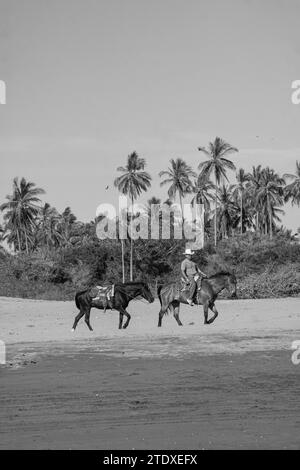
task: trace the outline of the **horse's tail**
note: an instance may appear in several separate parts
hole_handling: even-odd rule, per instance
[[[162,306],[162,302],[161,295],[162,285],[159,285],[157,289],[157,295],[160,302],[161,307]]]
[[[81,308],[79,300],[80,296],[86,292],[88,291],[86,290],[82,290],[84,291],[77,292],[75,296],[75,302],[76,306],[80,311],[80,306]]]
[[[161,293],[163,287],[164,287],[163,285],[159,285],[157,289],[157,292],[158,298],[160,302],[161,310],[163,313],[164,314],[168,314],[169,312],[169,306],[165,306],[163,305],[163,301]]]

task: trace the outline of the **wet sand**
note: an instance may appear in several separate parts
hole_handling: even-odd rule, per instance
[[[118,313],[93,311],[90,318],[95,331],[90,333],[82,321],[74,334],[70,331],[76,310],[73,303],[36,301],[0,298],[1,340],[7,344],[7,365],[0,367],[0,449],[6,449],[203,449],[273,449],[300,449],[300,365],[294,365],[291,360],[291,342],[300,339],[300,299],[219,301],[217,305],[220,315],[212,325],[204,326],[202,310],[184,306],[180,316],[185,325],[179,328],[171,316],[165,317],[161,329],[156,327],[158,304],[148,305],[137,302],[131,304],[132,321],[127,330],[118,331]]]

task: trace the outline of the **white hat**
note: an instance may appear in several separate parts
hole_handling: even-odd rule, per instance
[[[182,254],[187,255],[193,255],[194,253],[190,248],[186,248],[184,253]]]

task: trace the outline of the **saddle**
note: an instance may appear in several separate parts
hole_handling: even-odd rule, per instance
[[[180,295],[180,294],[184,293],[184,294],[188,295],[190,286],[189,285],[185,280],[186,279],[181,278],[180,280],[180,284],[178,285],[177,292],[177,299],[179,299]],[[194,296],[193,300],[196,305],[197,303],[197,298],[198,294],[201,290],[202,280],[203,279],[200,275],[196,275],[194,279],[195,279],[197,285]]]
[[[183,292],[187,290],[189,290],[189,285],[185,280],[184,278],[181,278],[180,283],[181,281],[181,291]],[[199,290],[201,289],[202,277],[200,275],[196,275],[194,278],[196,282],[197,286],[197,290]]]
[[[104,314],[107,308],[113,309],[114,291],[114,283],[113,285],[103,286],[96,286],[91,289],[90,294],[93,300],[95,301],[99,301],[103,304],[104,312]]]

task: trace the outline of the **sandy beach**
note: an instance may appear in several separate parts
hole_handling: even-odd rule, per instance
[[[202,308],[182,306],[180,315],[184,326],[179,328],[171,315],[164,317],[162,329],[157,327],[159,305],[135,301],[128,306],[133,318],[127,330],[118,330],[118,312],[91,310],[91,321],[94,331],[90,332],[82,320],[75,332],[70,331],[77,310],[73,302],[57,302],[4,298],[0,298],[0,339],[6,343],[7,363],[0,366],[0,448],[69,449],[153,449],[284,448],[299,449],[300,407],[299,403],[300,367],[291,363],[292,342],[300,339],[300,298],[222,301],[217,302],[219,316],[213,325],[204,325]]]

